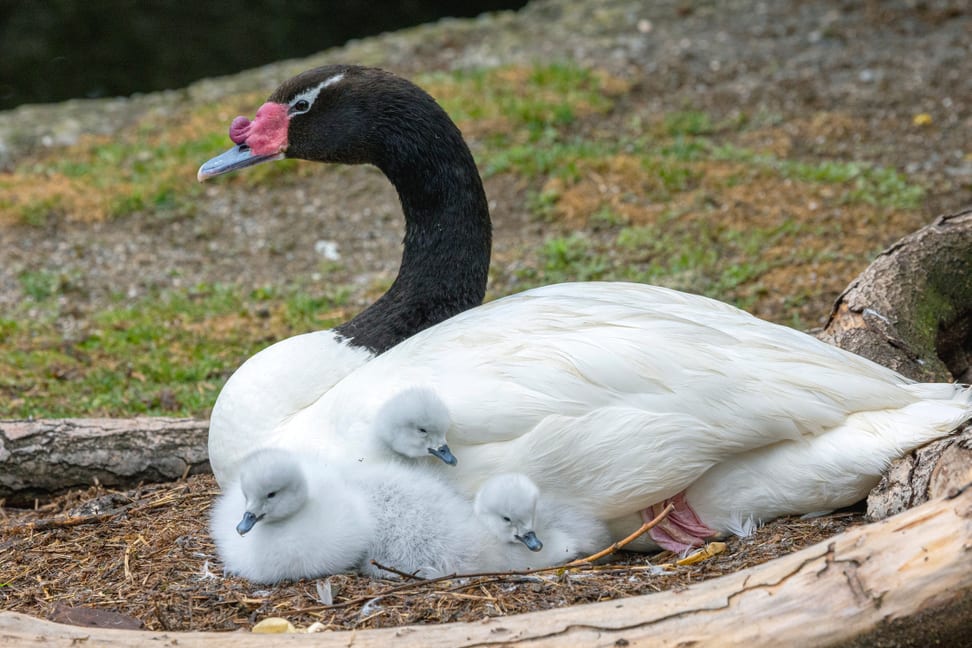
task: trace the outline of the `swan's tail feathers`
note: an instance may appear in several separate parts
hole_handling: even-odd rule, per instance
[[[860,435],[857,439],[864,447],[876,442],[892,451],[893,455],[900,456],[936,439],[945,437],[972,419],[972,389],[966,386],[946,383],[917,383],[906,387],[915,397],[915,401],[900,408],[883,410],[859,412],[848,417],[843,427],[853,434]],[[867,437],[871,437],[874,441],[866,441]],[[895,457],[890,455],[889,461]]]
[[[972,420],[972,386],[950,383],[918,383],[908,387],[921,399],[916,402],[899,410],[901,415],[902,441],[911,446],[906,451],[937,438],[946,436]],[[927,432],[913,436],[923,438],[919,443],[908,443],[910,437],[907,430],[909,426],[926,428]]]
[[[932,401],[952,401],[964,404],[968,409],[970,418],[972,415],[972,386],[959,383],[913,383],[905,387],[918,399]]]

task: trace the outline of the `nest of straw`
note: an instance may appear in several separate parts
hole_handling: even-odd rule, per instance
[[[861,512],[844,512],[813,519],[781,519],[759,529],[752,537],[728,539],[726,551],[696,564],[661,568],[678,558],[667,552],[653,555],[619,552],[605,564],[530,574],[471,575],[433,581],[374,580],[346,573],[266,587],[224,574],[207,529],[211,505],[219,491],[213,477],[200,474],[175,483],[146,485],[129,490],[113,490],[98,486],[68,493],[28,510],[0,507],[0,607],[61,622],[170,631],[229,631],[251,627],[265,617],[283,617],[298,627],[316,626],[336,630],[466,621],[620,598],[677,588],[743,569],[809,546],[864,521]]]

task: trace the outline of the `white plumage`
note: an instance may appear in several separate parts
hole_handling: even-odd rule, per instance
[[[834,508],[850,497],[862,498],[891,458],[950,431],[971,416],[968,389],[952,384],[916,384],[891,370],[796,331],[758,319],[724,303],[663,288],[625,283],[578,283],[547,286],[504,298],[454,317],[414,336],[353,372],[312,404],[290,403],[294,413],[268,434],[260,429],[253,438],[241,429],[239,442],[248,445],[314,446],[331,457],[369,458],[372,445],[366,432],[383,403],[406,387],[417,384],[436,390],[452,417],[448,441],[459,462],[458,468],[440,468],[470,498],[487,478],[501,472],[524,472],[545,492],[605,521],[618,520],[680,494],[715,466],[731,460],[747,488],[716,488],[707,497],[697,488],[690,505],[712,513],[704,498],[730,497],[735,512],[748,511],[755,519]],[[813,492],[785,507],[765,494],[779,490],[760,466],[778,456],[763,448],[787,441],[805,448],[803,478],[791,474],[787,490]],[[718,519],[701,516],[711,532],[728,531]],[[302,394],[302,386],[293,382],[290,394]],[[612,525],[616,537],[632,531]],[[663,527],[653,537],[665,537]]]
[[[473,516],[470,500],[458,494],[454,487],[430,472],[401,464],[372,464],[355,471],[355,482],[368,500],[375,525],[365,558],[358,570],[372,577],[390,577],[394,576],[370,563],[372,559],[383,565],[426,578],[476,571],[482,546],[483,528]]]
[[[380,569],[370,561],[428,578],[473,570],[479,564],[483,529],[472,514],[471,502],[431,472],[400,463],[358,465],[326,463],[311,454],[268,448],[249,454],[239,467],[240,482],[228,484],[214,506],[210,531],[226,571],[263,584],[355,570],[372,577],[389,577],[394,575]]]
[[[237,471],[242,460],[254,449],[262,445],[266,434],[302,408],[310,406],[339,381],[375,356],[370,350],[352,345],[332,330],[321,330],[284,339],[260,351],[245,361],[230,377],[221,390],[212,410],[208,438],[208,452],[211,469],[221,487],[238,480]]]
[[[455,465],[456,460],[448,447],[446,439],[451,423],[451,417],[444,403],[433,390],[417,386],[405,389],[394,395],[378,408],[371,422],[371,429],[364,432],[364,437],[371,441],[370,448],[355,459],[373,461],[377,457],[384,459],[409,459],[420,463],[424,459],[431,462],[430,455],[448,464]]]
[[[211,517],[210,532],[226,572],[238,575],[257,583],[271,583],[354,570],[364,561],[376,521],[370,516],[369,502],[346,478],[344,474],[309,458],[280,449],[262,449],[246,456],[238,467],[240,481],[226,484],[214,505]],[[247,512],[255,521],[246,531]],[[238,526],[244,527],[245,536],[237,532]]]
[[[608,546],[610,537],[606,526],[593,516],[583,513],[568,503],[544,495],[526,475],[515,473],[505,473],[489,478],[480,488],[474,500],[474,512],[496,543],[487,543],[482,562],[478,567],[482,570],[518,570],[538,568],[562,564],[574,559],[592,554]]]

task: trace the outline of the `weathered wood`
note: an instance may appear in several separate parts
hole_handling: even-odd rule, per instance
[[[929,382],[955,380],[966,383],[971,381],[969,352],[972,347],[972,207],[956,213],[939,217],[931,224],[901,239],[877,257],[837,300],[825,328],[817,337],[892,368],[914,379]]]
[[[188,474],[208,471],[207,440],[208,422],[189,419],[156,418],[130,419],[68,419],[21,421],[0,421],[0,498],[7,498],[7,503],[18,503],[66,489],[90,486],[96,480],[105,485],[129,485],[144,481],[170,481]]]
[[[627,599],[467,623],[276,637],[280,644],[297,645],[375,647],[521,645],[541,646],[694,645],[797,646],[890,645],[898,646],[967,645],[972,602],[972,483],[950,498],[940,498],[887,520],[858,527],[807,549],[743,571],[685,588]],[[267,645],[268,637],[243,633],[166,633],[64,626],[14,613],[0,613],[0,646],[157,646],[246,648]]]
[[[926,445],[895,461],[869,495],[867,501],[868,518],[872,520],[879,520],[912,508],[932,499],[946,495],[972,481],[972,428],[968,428],[961,433]]]

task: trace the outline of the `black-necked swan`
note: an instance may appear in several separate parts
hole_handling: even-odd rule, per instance
[[[474,513],[498,544],[486,557],[489,562],[479,568],[493,570],[517,570],[541,568],[565,563],[574,559],[587,556],[607,547],[610,542],[610,535],[607,528],[596,516],[583,512],[567,503],[542,494],[534,483],[526,475],[515,473],[503,473],[490,478],[480,487],[474,499]]]
[[[237,116],[229,132],[236,146],[202,165],[197,176],[202,180],[267,161],[289,158],[350,164],[369,163],[378,167],[397,188],[406,222],[402,260],[398,276],[386,294],[353,319],[333,329],[295,336],[274,344],[251,357],[230,377],[217,398],[210,420],[209,453],[212,470],[220,484],[233,480],[238,463],[270,429],[319,397],[345,375],[412,334],[482,302],[486,286],[491,243],[491,227],[485,194],[475,163],[457,127],[431,97],[415,85],[381,70],[351,66],[327,66],[303,73],[283,83],[258,111],[253,121]]]
[[[621,283],[575,283],[540,287],[468,310],[416,334],[350,372],[340,382],[313,398],[314,371],[331,371],[317,356],[297,354],[265,370],[276,381],[269,396],[260,394],[262,376],[250,371],[251,385],[234,391],[253,400],[225,416],[221,445],[210,445],[211,462],[231,468],[242,453],[264,444],[300,449],[314,447],[335,458],[371,458],[373,443],[366,433],[380,407],[391,397],[414,384],[434,389],[452,416],[448,442],[460,465],[438,468],[470,498],[492,474],[524,472],[545,492],[614,525],[611,531],[620,538],[634,529],[616,526],[671,499],[679,508],[651,533],[661,545],[675,549],[700,544],[709,533],[732,531],[739,519],[826,510],[863,497],[890,459],[949,431],[972,416],[969,389],[954,384],[918,384],[886,368],[791,329],[760,320],[725,303],[659,287]],[[386,96],[383,84],[406,84],[388,75],[351,68],[321,68],[288,81],[277,94],[293,110],[343,103],[346,93],[374,94],[376,104]],[[447,118],[378,125],[373,145],[394,130],[396,143],[435,141]],[[479,182],[443,183],[435,166],[409,167],[416,185],[425,186],[437,205]],[[774,478],[797,456],[802,469],[787,474],[787,492],[805,494],[787,499]],[[441,234],[469,247],[478,235],[455,227]],[[733,476],[734,491],[719,488],[719,470]],[[320,129],[345,142],[329,123],[299,122]],[[284,155],[260,141],[262,160]],[[440,150],[462,145],[457,136],[443,139]],[[367,152],[347,149],[347,161],[361,161]],[[383,113],[394,121],[407,113],[403,107]],[[247,405],[272,413],[246,417]],[[247,125],[240,122],[235,138],[245,135]],[[689,487],[715,481],[711,489]],[[307,153],[290,147],[285,155]],[[276,124],[272,110],[264,123]]]
[[[325,463],[311,453],[263,447],[246,456],[239,467],[239,483],[228,483],[213,508],[210,530],[226,572],[260,583],[273,583],[355,570],[371,577],[395,577],[370,561],[425,578],[475,570],[480,561],[483,528],[472,514],[471,501],[459,495],[453,487],[428,470],[402,463]]]

